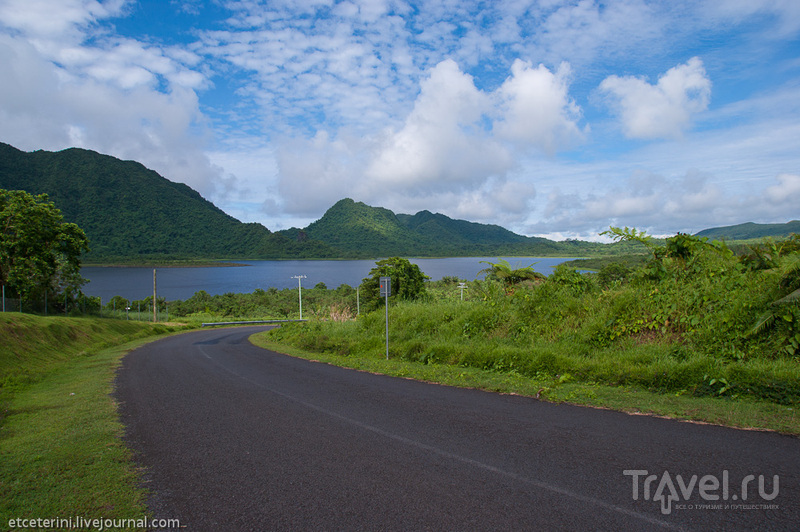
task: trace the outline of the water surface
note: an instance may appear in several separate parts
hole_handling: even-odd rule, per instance
[[[355,287],[364,279],[375,266],[375,260],[284,260],[280,261],[239,261],[242,267],[189,267],[157,268],[157,294],[169,300],[186,300],[201,289],[212,295],[228,293],[251,293],[257,289],[266,289],[273,287],[280,289],[297,287],[299,281],[293,276],[306,275],[301,281],[304,288],[310,288],[322,282],[330,289],[346,284]],[[93,296],[100,296],[105,302],[117,294],[132,301],[142,299],[153,294],[153,268],[141,267],[84,267],[80,273],[91,281],[84,286],[84,293]],[[477,273],[488,266],[480,261],[498,262],[496,257],[460,257],[458,258],[408,259],[433,280],[438,280],[445,276],[453,276],[470,281],[484,276]],[[533,264],[536,271],[549,275],[554,267],[570,258],[536,258],[512,257],[506,259],[514,269]]]

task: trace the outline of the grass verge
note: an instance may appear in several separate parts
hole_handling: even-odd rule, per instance
[[[0,331],[6,341],[0,351],[5,386],[0,389],[3,416],[0,425],[0,528],[10,527],[10,519],[77,519],[141,520],[149,518],[144,504],[145,494],[131,459],[131,453],[122,442],[124,428],[118,419],[116,405],[110,396],[115,369],[126,352],[152,339],[153,335],[171,332],[169,327],[91,319],[47,318],[10,314],[0,317]],[[107,347],[110,342],[127,342],[123,346]],[[29,333],[16,336],[8,333],[15,330]],[[54,529],[66,528],[63,523]]]
[[[488,371],[476,368],[384,358],[377,352],[375,356],[343,355],[307,351],[272,340],[268,332],[251,336],[251,342],[258,346],[294,356],[363,371],[453,386],[481,389],[494,392],[529,396],[553,402],[564,402],[578,405],[610,409],[636,414],[653,415],[688,421],[714,424],[743,429],[776,431],[787,434],[800,435],[800,419],[794,407],[746,398],[710,397],[696,397],[675,393],[657,393],[629,386],[609,386],[591,383],[570,382],[569,377],[536,379],[513,372]]]

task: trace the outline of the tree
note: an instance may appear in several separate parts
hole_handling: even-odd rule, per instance
[[[425,291],[424,281],[430,278],[422,272],[418,266],[401,257],[393,257],[376,262],[376,267],[371,270],[368,277],[363,280],[361,286],[361,296],[367,309],[376,309],[383,303],[384,299],[380,297],[379,291],[380,277],[391,277],[391,285],[392,295],[402,300],[413,300],[419,298]]]
[[[75,292],[86,282],[80,275],[81,254],[89,249],[87,236],[77,225],[63,222],[63,216],[45,194],[35,196],[23,191],[9,191],[0,189],[0,283],[14,291],[23,299],[37,294]]]
[[[499,281],[507,288],[526,280],[541,280],[547,277],[541,273],[535,271],[533,267],[536,263],[534,263],[526,267],[512,269],[508,261],[499,258],[497,263],[492,263],[488,261],[480,261],[491,266],[482,270],[478,274],[485,274],[486,281],[494,280]]]

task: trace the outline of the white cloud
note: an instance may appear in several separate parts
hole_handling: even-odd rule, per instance
[[[56,2],[49,0],[4,0],[0,6],[0,19],[3,25],[17,29],[29,35],[35,39],[61,40],[65,38],[71,40],[82,39],[84,29],[94,24],[99,20],[121,14],[127,0],[110,0],[103,2],[92,0],[60,0]]]
[[[778,184],[770,186],[766,190],[766,198],[772,203],[778,205],[790,205],[797,207],[800,203],[800,176],[791,174],[781,174],[777,176]]]
[[[320,131],[312,139],[292,138],[282,141],[276,151],[276,158],[278,169],[278,188],[282,201],[280,205],[285,212],[293,215],[308,216],[323,212],[335,202],[345,197],[354,197],[359,200],[363,197],[359,191],[364,186],[363,177],[363,150],[369,147],[360,139],[343,135],[338,138],[331,138],[326,131]]]
[[[512,76],[508,78],[498,90],[502,118],[494,125],[498,136],[524,146],[534,146],[552,155],[560,148],[569,146],[583,137],[583,133],[577,123],[581,115],[580,107],[569,97],[568,91],[569,65],[563,62],[554,74],[543,65],[533,68],[530,64],[517,59],[512,66]]]
[[[490,110],[490,102],[486,95],[475,87],[471,77],[461,72],[454,61],[448,60],[436,66],[431,72],[430,77],[422,82],[419,96],[412,111],[399,131],[389,133],[379,153],[366,170],[366,176],[392,188],[435,189],[442,183],[470,185],[494,175],[503,175],[512,163],[505,149],[490,138],[481,123],[482,116]]]
[[[534,80],[525,79],[532,69],[520,63],[515,73],[523,78],[520,84],[506,85],[502,93],[487,94],[476,88],[471,77],[461,71],[455,61],[447,60],[435,66],[423,81],[413,108],[398,129],[387,128],[375,135],[365,136],[341,130],[335,135],[320,130],[310,139],[295,137],[282,141],[276,155],[281,206],[287,214],[305,216],[322,211],[344,196],[404,212],[426,209],[476,221],[520,223],[529,215],[536,195],[535,186],[525,179],[509,176],[509,171],[518,164],[511,147],[494,135],[490,117],[504,117],[506,124],[523,127],[508,119],[514,112],[537,112],[532,108],[557,105],[557,110],[543,113],[549,120],[540,120],[533,136],[528,129],[507,133],[518,135],[513,140],[529,145],[538,143],[540,149],[555,149],[563,139],[565,129],[571,134],[578,129],[562,112],[569,103],[564,82],[542,67],[533,71]],[[537,90],[528,95],[525,89],[532,86]]]
[[[610,94],[612,103],[619,113],[626,136],[633,138],[648,139],[680,136],[689,126],[693,115],[707,108],[711,92],[711,82],[707,76],[701,60],[695,56],[685,64],[674,67],[659,78],[656,85],[651,85],[643,78],[609,76],[600,85],[600,91]]]
[[[719,18],[729,24],[734,23],[740,23],[759,15],[767,15],[775,18],[775,24],[770,26],[770,38],[785,38],[800,31],[800,4],[795,0],[718,0],[704,5],[704,10],[712,17]]]
[[[640,47],[646,42],[648,47],[662,46],[661,39],[671,18],[663,13],[659,3],[650,3],[643,0],[619,0],[612,2],[603,2],[592,0],[583,0],[576,2],[541,2],[529,8],[539,16],[532,17],[523,15],[519,18],[526,27],[534,26],[531,39],[542,56],[554,63],[565,61],[585,66],[598,62],[606,61],[611,57],[636,51],[630,59],[636,62]]]
[[[748,189],[732,189],[716,176],[691,169],[681,176],[672,177],[641,171],[634,172],[625,180],[607,187],[599,186],[584,191],[576,190],[563,191],[555,188],[548,193],[546,206],[540,219],[523,227],[528,234],[543,234],[553,232],[549,229],[557,226],[561,235],[588,239],[611,226],[635,226],[639,229],[658,234],[692,233],[711,227],[736,224],[748,221],[759,223],[786,221],[797,218],[797,206],[800,202],[800,175],[780,174],[774,180],[755,183]]]
[[[0,5],[0,22],[16,32],[0,33],[0,70],[5,74],[0,90],[0,139],[22,149],[43,149],[58,150],[70,147],[83,147],[125,159],[137,160],[172,180],[187,183],[211,200],[222,198],[232,184],[232,177],[223,177],[222,169],[211,164],[202,149],[206,140],[205,119],[199,109],[199,99],[194,89],[207,84],[205,76],[182,63],[198,63],[196,54],[144,45],[134,40],[110,37],[94,27],[100,19],[120,15],[125,6],[123,1],[104,2],[69,0],[58,2],[33,0],[22,3],[15,0]]]

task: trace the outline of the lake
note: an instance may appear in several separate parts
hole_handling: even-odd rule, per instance
[[[298,280],[292,276],[304,275],[302,286],[310,289],[320,282],[332,289],[344,284],[357,287],[375,266],[376,260],[296,260],[262,261],[237,261],[242,267],[187,267],[157,268],[157,294],[169,300],[186,300],[201,289],[212,295],[228,293],[251,293],[259,288],[264,289],[272,287],[279,289],[298,287]],[[89,282],[82,288],[87,295],[101,297],[104,303],[116,295],[132,300],[140,300],[153,294],[153,267],[83,267],[81,273]],[[496,257],[458,257],[460,258],[408,259],[433,280],[438,280],[445,276],[455,276],[469,281],[477,279],[478,272],[488,266],[480,261],[498,262]],[[554,267],[571,258],[534,258],[512,257],[506,259],[513,268],[525,267],[535,262],[534,269],[548,276]]]

